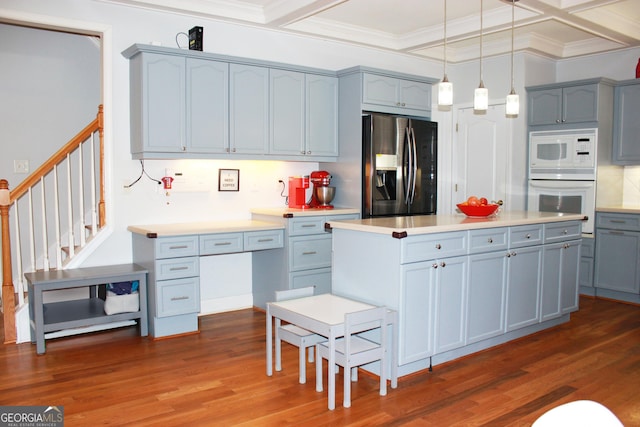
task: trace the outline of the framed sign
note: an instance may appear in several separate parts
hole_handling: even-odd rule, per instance
[[[218,191],[239,191],[239,169],[219,169],[219,182]]]

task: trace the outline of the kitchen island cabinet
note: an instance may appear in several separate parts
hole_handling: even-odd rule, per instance
[[[577,290],[582,216],[534,212],[504,212],[490,218],[468,218],[462,215],[444,215],[380,218],[345,221],[329,221],[333,236],[332,291],[336,294],[395,309],[399,315],[399,373],[405,375],[568,321],[570,312],[577,310]],[[544,292],[545,274],[557,279],[552,292],[556,305],[564,307],[555,317],[542,319],[541,299]],[[542,262],[544,248],[550,245],[569,246],[571,255],[559,256],[560,266],[547,273]]]

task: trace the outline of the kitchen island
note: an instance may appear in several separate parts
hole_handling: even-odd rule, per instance
[[[570,313],[578,309],[578,281],[582,215],[533,212],[502,212],[486,218],[470,218],[460,214],[380,218],[328,222],[333,234],[332,291],[336,294],[395,309],[399,314],[399,375],[405,375],[569,321]]]

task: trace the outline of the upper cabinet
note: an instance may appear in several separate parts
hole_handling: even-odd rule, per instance
[[[612,84],[604,79],[594,79],[581,81],[560,83],[556,84],[531,87],[527,88],[528,108],[528,126],[545,127],[551,129],[597,127],[604,117],[610,116],[612,97]]]
[[[640,164],[640,122],[638,118],[640,110],[640,81],[636,79],[627,81],[621,82],[615,87],[614,104],[613,152],[613,162],[622,165],[635,165]]]
[[[133,45],[122,53],[130,62],[131,150],[133,158],[223,158],[334,161],[338,154],[338,79],[333,72],[186,50],[144,45]]]
[[[430,112],[431,106],[431,85],[427,83],[391,77],[369,73],[363,73],[363,103],[388,106],[397,108]]]
[[[270,99],[271,124],[270,133],[270,147],[269,152],[273,154],[313,156],[338,156],[338,140],[337,136],[338,122],[338,81],[337,77],[310,74],[284,70],[276,70],[272,69],[270,75],[271,84]]]

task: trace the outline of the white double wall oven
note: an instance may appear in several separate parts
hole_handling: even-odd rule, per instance
[[[596,201],[597,129],[581,129],[579,130],[553,131],[540,131],[530,132],[529,139],[529,170],[528,193],[528,210],[533,211],[574,213],[582,213],[588,218],[583,224],[582,233],[593,233]]]

